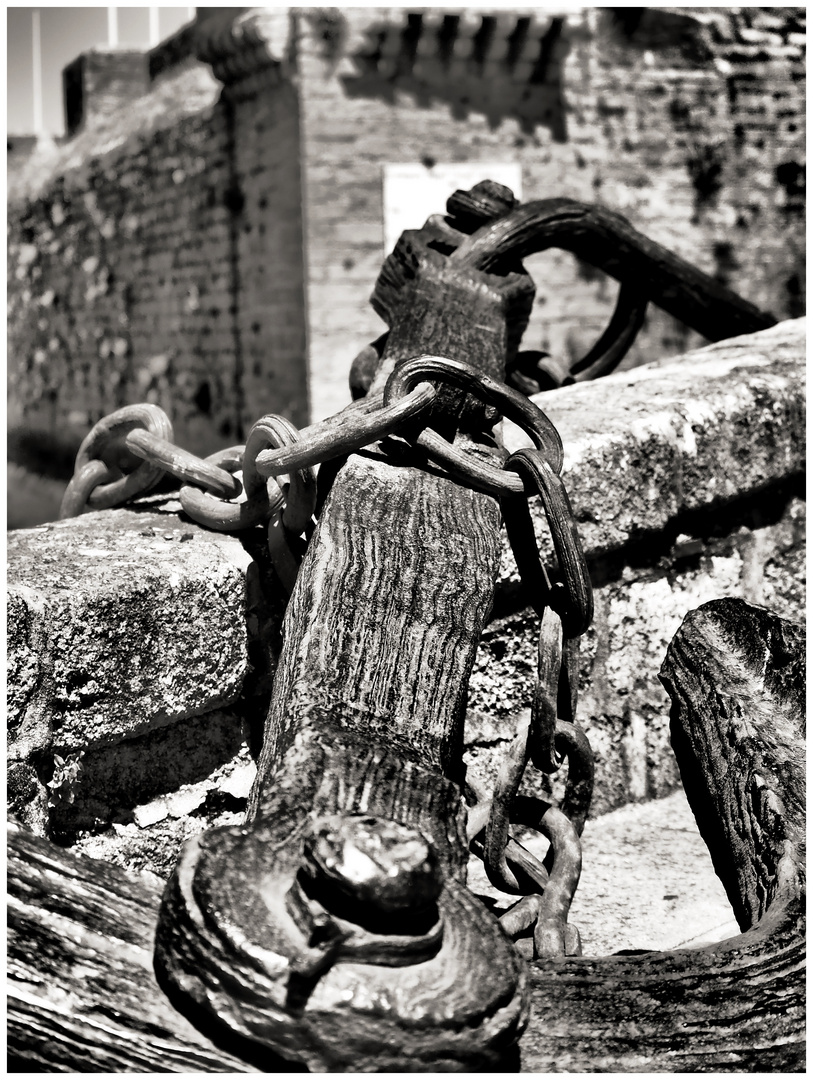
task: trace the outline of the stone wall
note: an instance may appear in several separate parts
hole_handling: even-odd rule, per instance
[[[280,646],[280,623],[285,601],[270,565],[263,528],[232,536],[211,533],[186,520],[174,495],[155,495],[118,509],[9,534],[8,722],[9,808],[36,829],[115,861],[168,873],[181,838],[212,823],[238,822],[245,809]],[[688,610],[718,596],[742,596],[795,620],[804,618],[804,319],[664,362],[537,397],[559,429],[565,446],[564,474],[595,587],[595,619],[582,645],[579,715],[598,759],[593,814],[666,793],[679,783],[668,739],[668,699],[656,676],[669,641]],[[532,697],[537,628],[505,542],[494,608],[483,636],[471,680],[465,736],[466,759],[473,774],[488,784]],[[534,518],[544,559],[551,558],[551,546],[538,507]],[[529,790],[546,791],[541,774],[534,774]],[[516,449],[518,434],[509,427],[505,444]]]
[[[159,404],[171,416],[178,442],[200,454],[244,440],[247,429],[263,411],[280,411],[301,425],[308,413],[297,115],[294,91],[265,51],[244,70],[221,72],[229,87],[225,94],[207,66],[199,62],[162,81],[121,115],[103,117],[28,173],[31,194],[14,202],[10,212],[9,263],[10,429],[32,431],[47,442],[55,436],[74,448],[97,418],[123,405],[143,400]],[[209,61],[228,63],[231,38],[222,51],[210,44]],[[250,93],[239,91],[250,76]]]
[[[639,228],[782,318],[803,312],[804,10],[799,8],[585,9],[563,16],[533,8],[490,14],[482,10],[275,9],[221,12],[151,55],[157,77],[150,92],[62,146],[53,146],[10,178],[9,249],[10,427],[75,446],[96,418],[127,402],[155,400],[173,416],[178,441],[197,452],[240,441],[252,420],[271,410],[299,422],[329,414],[348,400],[346,373],[353,355],[385,329],[367,302],[384,256],[383,165],[405,163],[506,162],[520,164],[525,199],[565,194],[620,210]],[[548,252],[527,261],[539,291],[525,345],[572,359],[591,345],[613,310],[616,285],[566,253]],[[699,344],[700,338],[653,309],[628,361],[631,365]]]
[[[801,163],[804,159],[804,11],[800,9],[586,9],[561,17],[528,8],[503,13],[349,9],[300,13],[299,18],[302,130],[311,324],[310,357],[314,417],[326,416],[345,392],[346,361],[385,328],[366,303],[383,254],[383,165],[398,162],[424,163],[429,175],[435,163],[509,161],[521,164],[523,199],[566,196],[603,204],[628,216],[635,226],[782,319],[802,314],[804,262]],[[550,251],[526,261],[538,293],[525,344],[571,360],[584,354],[607,323],[615,302],[616,284],[566,253]],[[669,317],[651,308],[628,365],[679,352],[703,340]]]
[[[65,127],[67,136],[71,137],[84,127],[92,126],[101,118],[118,112],[146,93],[149,88],[147,57],[142,50],[111,47],[89,49],[63,70],[62,78]]]

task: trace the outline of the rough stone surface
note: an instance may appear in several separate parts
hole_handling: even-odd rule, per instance
[[[677,537],[675,520],[692,512],[721,510],[805,469],[805,319],[788,320],[771,329],[697,349],[671,362],[659,361],[591,383],[576,384],[532,399],[550,416],[562,436],[565,458],[562,474],[573,506],[585,552],[592,558],[634,543],[651,543],[655,535]],[[536,500],[532,504],[540,545],[549,547],[542,508]],[[505,442],[510,450],[530,442],[505,421]]]
[[[240,725],[229,724],[229,716],[208,715],[198,724],[195,736],[201,744],[213,725],[230,730],[232,737],[224,747],[222,738],[211,743],[206,757],[219,763],[207,776],[171,786],[154,782],[140,789],[137,797],[131,792],[117,792],[119,808],[111,821],[111,809],[102,805],[92,787],[80,817],[63,815],[57,819],[59,827],[66,829],[64,836],[78,852],[135,870],[148,870],[166,879],[172,871],[179,848],[188,837],[211,827],[243,824],[249,791],[257,770],[245,742],[239,743]],[[139,748],[125,744],[117,749],[130,765]],[[168,746],[175,763],[167,762],[167,768],[178,770],[178,746]],[[164,792],[146,802],[138,802],[157,790]],[[190,776],[197,775],[185,766],[182,771]],[[232,758],[228,758],[236,741],[238,747]],[[89,811],[95,811],[95,818],[90,817]]]
[[[9,255],[10,431],[34,432],[42,443],[75,449],[93,423],[118,407],[139,400],[157,403],[168,413],[180,444],[203,455],[240,441],[263,412],[281,412],[300,425],[307,420],[307,399],[297,115],[291,84],[277,85],[269,73],[238,108],[220,96],[221,86],[207,66],[196,62],[114,116],[103,116],[74,139],[44,153],[12,189]]]
[[[250,559],[237,539],[207,532],[176,517],[171,501],[160,509],[111,510],[8,534],[9,639],[9,728],[13,759],[24,760],[50,749],[73,753],[130,738],[153,728],[226,705],[238,699],[248,669],[244,579]]]
[[[172,496],[155,495],[128,508],[9,534],[9,797],[11,809],[39,830],[120,851],[126,865],[168,866],[184,829],[243,812],[247,780],[270,693],[284,602],[274,582],[262,529],[240,539],[207,531],[185,520]],[[687,611],[716,596],[738,595],[797,620],[804,614],[803,320],[680,358],[537,399],[561,429],[566,451],[565,479],[585,543],[595,591],[595,621],[583,639],[579,714],[597,754],[595,813],[669,793],[679,781],[668,741],[668,699],[656,676],[668,643]],[[465,755],[473,774],[490,785],[519,717],[530,705],[535,669],[536,622],[506,545],[492,618],[482,638],[470,686]],[[526,789],[542,794],[549,790],[543,776],[531,774]],[[535,513],[540,546],[549,551],[541,512]],[[697,490],[682,478],[697,475]]]
[[[718,596],[740,596],[796,620],[804,620],[804,364],[805,320],[794,320],[766,331],[701,349],[672,362],[648,366],[535,398],[559,428],[565,448],[564,476],[594,582],[595,617],[582,643],[579,716],[598,760],[593,812],[602,813],[628,802],[665,795],[680,782],[668,738],[668,698],[656,676],[667,646],[688,610]],[[509,546],[505,540],[494,617],[483,635],[470,685],[465,754],[474,776],[492,787],[500,759],[531,702],[536,668],[536,619],[525,600]],[[554,554],[538,499],[532,506],[538,544],[548,563]],[[544,794],[548,789],[544,776],[530,773],[526,789]],[[512,450],[525,441],[515,427],[504,434]]]
[[[681,555],[681,545],[655,547],[649,563],[633,562],[594,590],[595,617],[582,642],[578,720],[587,732],[597,762],[593,812],[599,815],[628,802],[663,796],[680,784],[669,740],[669,698],[656,677],[668,644],[688,611],[720,596],[740,596],[800,622],[805,616],[804,577],[804,502],[792,497],[778,522],[757,528],[740,527],[732,536],[685,538],[690,555]],[[535,678],[537,620],[531,609],[494,619],[483,635],[471,681],[465,738],[467,761],[475,777],[492,788],[501,759],[515,732],[520,717],[529,711]],[[544,794],[550,789],[544,776],[531,770],[525,782],[528,793]],[[561,793],[560,781],[552,789]]]

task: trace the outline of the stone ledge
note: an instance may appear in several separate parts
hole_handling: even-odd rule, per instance
[[[562,475],[574,509],[585,554],[592,559],[658,534],[683,515],[718,508],[753,495],[805,469],[805,319],[798,319],[749,335],[721,342],[674,358],[532,398],[549,416],[561,433],[565,454]],[[531,503],[539,543],[547,559],[553,554],[538,499]],[[506,446],[512,451],[530,443],[515,426],[504,421]],[[503,581],[514,577],[511,558],[503,559]]]
[[[108,744],[232,703],[240,696],[247,672],[246,571],[252,560],[236,537],[219,535],[178,519],[170,502],[157,506],[144,499],[137,510],[112,510],[8,534],[8,574],[9,656],[8,725],[15,759],[23,759],[57,745],[64,753]]]
[[[10,805],[20,815],[36,799],[41,809],[27,819],[42,831],[57,819],[85,828],[110,822],[146,834],[177,779],[209,816],[223,808],[195,786],[210,777],[212,791],[246,763],[246,721],[262,721],[270,690],[283,600],[275,593],[260,530],[242,539],[207,531],[177,516],[181,506],[171,497],[152,496],[131,507],[8,534],[8,680]],[[799,320],[663,362],[537,398],[560,429],[565,447],[565,476],[596,585],[596,621],[584,639],[580,713],[598,758],[597,812],[669,792],[678,781],[668,742],[668,704],[656,678],[667,642],[687,610],[717,595],[741,595],[797,618],[802,608],[804,321]],[[466,757],[474,773],[489,783],[519,714],[529,705],[535,662],[535,622],[506,546],[493,619],[483,637],[471,683]],[[172,760],[191,739],[206,738],[207,716],[222,735],[218,749],[193,761],[180,778]],[[82,752],[91,786],[74,805],[75,766]],[[125,754],[131,792],[116,789]],[[543,553],[548,544],[540,510],[534,510]],[[227,812],[239,812],[225,787]],[[138,767],[138,761],[155,761],[155,771]],[[508,430],[505,441],[516,447],[516,433]]]

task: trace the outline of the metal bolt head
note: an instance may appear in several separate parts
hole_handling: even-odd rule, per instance
[[[331,894],[353,900],[387,914],[421,910],[432,904],[441,893],[442,877],[437,858],[431,846],[418,831],[390,820],[371,816],[349,815],[334,815],[318,819],[305,845],[304,870],[320,900],[329,908]]]

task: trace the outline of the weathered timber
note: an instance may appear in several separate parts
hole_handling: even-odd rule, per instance
[[[771,907],[796,899],[804,892],[805,796],[805,628],[741,600],[731,598],[710,602],[689,615],[671,645],[660,676],[672,698],[672,743],[681,768],[682,781],[717,872],[725,887],[740,926],[745,930],[755,925]]]
[[[385,259],[371,298],[371,305],[385,322],[403,339],[405,331],[402,313],[405,307],[417,305],[413,327],[422,327],[422,334],[412,343],[418,351],[429,351],[480,366],[477,336],[468,333],[461,340],[455,329],[467,322],[469,313],[465,310],[472,302],[472,289],[467,294],[454,287],[461,267],[450,269],[447,257],[465,240],[465,235],[454,230],[437,217],[433,217],[419,230],[409,230],[402,233],[392,253]],[[502,324],[505,328],[504,355],[492,361],[486,373],[501,378],[514,360],[531,313],[535,291],[533,280],[521,269],[518,260],[510,265],[510,273],[502,266],[499,278],[492,274],[484,274],[476,284],[476,290],[490,291],[502,314]],[[402,350],[397,338],[391,342],[389,333],[375,344],[391,358]],[[485,321],[478,327],[481,331],[492,336],[498,328]],[[391,366],[380,371],[376,387],[381,388]],[[444,295],[450,309],[436,303],[436,299]],[[500,284],[498,301],[495,293],[496,281]],[[370,354],[365,351],[364,356],[368,367]]]
[[[419,452],[401,443],[352,455],[334,478],[286,612],[283,644],[250,811],[251,828],[211,831],[188,846],[166,891],[157,937],[157,963],[163,981],[232,1030],[315,1070],[462,1069],[497,1065],[515,1043],[526,1020],[525,967],[490,914],[465,888],[467,849],[459,788],[466,689],[478,641],[492,601],[498,565],[500,513],[497,501],[427,468]],[[372,389],[375,393],[396,364],[420,353],[438,352],[497,377],[503,375],[512,315],[527,307],[528,278],[449,269],[445,256],[428,250],[391,332]],[[386,911],[350,917],[347,899],[303,875],[303,865],[313,867],[314,834],[336,829],[337,816],[362,831],[390,835],[392,821],[429,840],[442,885],[426,925],[406,942],[400,924],[391,931]],[[499,462],[484,443],[484,407],[459,392],[442,390],[432,406],[430,424]],[[391,957],[396,948],[395,937],[403,956],[398,966],[363,962],[378,948]],[[315,923],[309,914],[326,891],[332,896]],[[416,947],[432,953],[407,964]],[[390,868],[405,878],[403,861]],[[375,941],[362,933],[375,926]]]
[[[711,947],[596,958],[572,958],[531,968],[532,1014],[521,1044],[521,1071],[540,1073],[555,1072],[804,1072],[805,978],[804,914],[799,904],[772,911],[751,931]]]
[[[164,883],[153,875],[133,873],[100,861],[76,856],[10,822],[7,847],[7,1006],[9,1071],[114,1072],[258,1072],[244,1057],[214,1045],[209,1036],[172,1007],[159,987],[153,969],[155,923]]]
[[[689,801],[744,934],[704,948],[539,963],[532,967],[533,1016],[522,1045],[522,1070],[648,1072],[805,1071],[804,760],[804,630],[763,609],[736,598],[709,602],[688,615],[669,648],[660,676],[672,698],[672,741]]]

